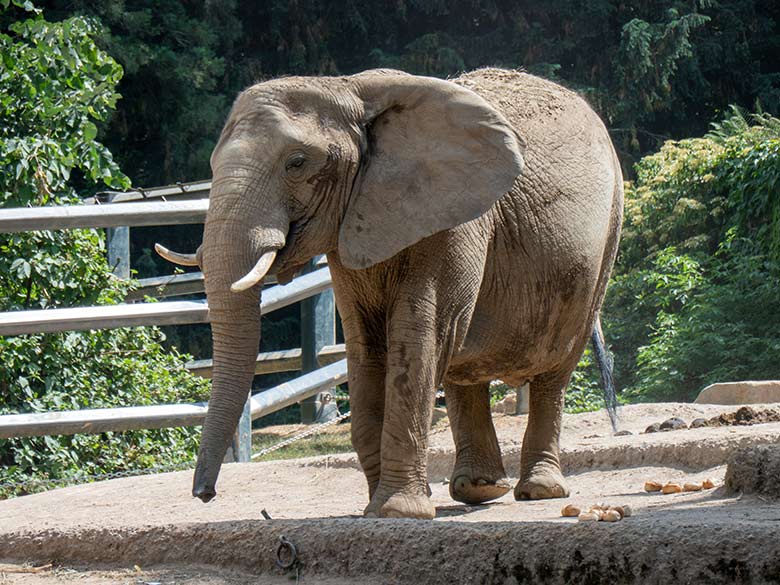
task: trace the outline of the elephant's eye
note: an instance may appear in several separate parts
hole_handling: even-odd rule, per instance
[[[289,172],[293,172],[297,169],[301,168],[305,162],[305,156],[302,154],[296,154],[289,158],[286,164],[286,170]]]

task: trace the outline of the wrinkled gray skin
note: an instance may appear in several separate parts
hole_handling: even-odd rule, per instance
[[[214,349],[213,387],[194,478],[193,494],[207,502],[214,496],[218,473],[251,383],[260,333],[259,299],[263,274],[275,274],[284,282],[313,255],[327,254],[347,345],[353,441],[369,485],[367,516],[432,518],[435,512],[427,494],[426,451],[436,387],[443,384],[458,456],[449,489],[454,499],[473,504],[497,498],[509,490],[489,409],[488,383],[496,377],[518,385],[530,380],[530,411],[515,496],[518,500],[568,496],[559,465],[559,435],[565,387],[591,334],[617,248],[622,214],[622,176],[605,126],[581,98],[557,85],[523,73],[486,68],[447,82],[385,70],[338,78],[284,78],[253,85],[238,97],[212,157],[213,183],[203,242],[196,258],[205,275]]]

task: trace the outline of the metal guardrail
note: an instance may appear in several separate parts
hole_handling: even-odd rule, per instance
[[[97,193],[95,196],[84,199],[84,203],[88,205],[107,203],[121,203],[137,201],[147,201],[151,199],[161,199],[165,201],[171,201],[185,199],[204,199],[209,197],[211,186],[211,181],[196,181],[198,182],[181,183],[165,186],[146,189],[138,189],[122,192],[116,192],[110,191]]]
[[[205,292],[205,284],[202,272],[189,273],[152,277],[139,280],[139,287],[127,295],[126,300],[130,302],[142,300],[147,296],[161,298],[198,294]],[[269,275],[264,282],[265,286],[278,284],[274,275]],[[317,268],[327,266],[327,262],[324,257],[315,263]]]
[[[208,306],[205,300],[123,304],[74,308],[4,312],[0,313],[0,335],[8,336],[39,333],[154,325],[172,325],[202,323],[208,322]],[[323,268],[295,279],[286,285],[277,285],[262,292],[261,308],[264,313],[269,313],[300,301],[329,289],[331,285],[329,268]]]
[[[96,409],[87,409],[72,411],[7,415],[0,416],[0,439],[30,436],[63,435],[82,433],[93,433],[201,425],[205,419],[208,410],[207,403],[196,403]],[[346,359],[254,395],[250,400],[250,411],[252,420],[275,412],[347,380],[347,370]]]
[[[256,369],[259,373],[317,368],[316,364],[341,359],[281,385],[261,392],[249,398],[231,452],[238,460],[249,461],[251,436],[247,431],[252,420],[311,397],[345,381],[348,374],[343,346],[327,345],[335,330],[330,272],[321,258],[313,267],[318,268],[284,285],[273,286],[263,291],[261,306],[264,314],[300,302],[309,303],[305,311],[307,323],[303,326],[304,348],[259,354]],[[125,226],[140,226],[203,223],[209,200],[165,201],[168,196],[202,197],[207,195],[211,183],[205,182],[186,186],[173,186],[125,194],[109,193],[110,204],[16,209],[0,209],[0,233],[39,230],[82,228],[109,228],[109,261],[112,254],[111,232],[125,231],[114,248],[127,262],[130,253]],[[208,321],[208,307],[205,300],[129,304],[0,313],[0,334],[5,336],[51,332],[151,325],[203,323]],[[201,424],[207,412],[207,404],[196,403],[5,415],[0,416],[0,438],[57,434],[90,433]],[[168,284],[175,278],[178,294],[195,294],[203,291],[202,273],[149,279],[144,285],[147,291]],[[210,375],[210,359],[188,364],[193,373],[206,377]],[[153,197],[162,198],[163,202],[148,202]],[[327,301],[313,302],[313,297]]]
[[[300,371],[302,367],[302,348],[259,353],[256,358],[255,375],[295,371]],[[317,354],[317,362],[322,366],[331,364],[346,357],[345,344],[336,344],[323,347]],[[204,378],[212,378],[213,361],[209,359],[189,362],[184,365],[190,372]]]
[[[129,226],[145,226],[191,224],[203,223],[208,209],[208,199],[187,201],[123,203],[104,205],[88,205],[18,208],[0,209],[0,233],[81,228],[107,228]]]
[[[128,294],[125,300],[130,302],[143,300],[147,296],[158,298],[164,298],[187,295],[200,294],[206,290],[202,272],[192,272],[190,273],[151,277],[138,280],[139,287]],[[274,278],[272,283],[268,277],[264,283],[269,284],[277,284]]]

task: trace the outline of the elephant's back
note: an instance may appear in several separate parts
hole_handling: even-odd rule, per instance
[[[514,125],[521,127],[531,121],[535,123],[542,123],[546,120],[555,124],[561,115],[567,115],[573,109],[590,109],[586,102],[576,93],[548,80],[521,71],[493,68],[483,68],[462,75],[452,81],[477,93],[500,111]]]
[[[523,211],[556,217],[559,205],[570,208],[574,205],[586,210],[590,220],[606,219],[611,211],[615,185],[623,181],[607,129],[599,117],[581,96],[555,83],[520,71],[491,68],[484,68],[463,75],[453,81],[477,93],[504,115],[524,145],[524,169],[512,192],[497,203],[509,212],[520,204]]]
[[[482,69],[466,74],[453,81],[478,93],[505,116],[525,144],[525,166],[512,191],[503,196],[484,217],[492,227],[493,236],[477,304],[464,346],[453,361],[452,378],[482,377],[510,364],[510,368],[501,375],[533,376],[553,363],[565,361],[586,331],[586,324],[603,295],[603,285],[612,261],[621,210],[622,179],[609,136],[599,117],[579,95],[552,82],[516,70]]]

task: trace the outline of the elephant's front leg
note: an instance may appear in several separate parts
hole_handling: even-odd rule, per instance
[[[339,307],[347,349],[348,374],[351,414],[351,434],[352,442],[367,480],[369,497],[372,498],[379,484],[381,469],[381,440],[384,417],[386,366],[386,350],[384,334],[386,327],[383,317],[361,308],[350,287],[338,286]],[[329,258],[331,268],[334,272],[338,270],[337,259]]]
[[[385,380],[385,365],[383,360],[378,357],[364,356],[357,358],[349,357],[349,388],[351,412],[351,438],[367,481],[370,499],[374,496],[379,485],[381,469],[381,439],[383,426],[385,394],[384,390]]]
[[[381,475],[379,485],[365,511],[366,516],[432,519],[435,515],[435,509],[428,495],[427,470],[427,455],[428,439],[437,382],[437,355],[434,343],[428,344],[416,334],[403,335],[401,340],[391,340],[387,361],[385,408],[381,439]]]

